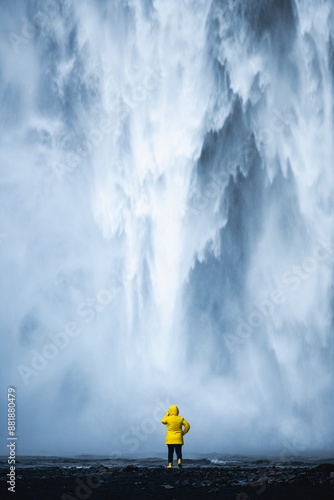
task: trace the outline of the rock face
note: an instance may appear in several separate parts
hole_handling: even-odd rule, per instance
[[[84,469],[75,467],[59,468],[54,467],[32,468],[23,468],[18,471],[15,500],[71,500],[81,498],[91,498],[95,500],[110,498],[114,500],[132,499],[147,500],[165,499],[171,500],[179,498],[183,500],[205,499],[206,496],[228,500],[271,500],[275,499],[294,500],[334,500],[334,464],[322,464],[314,468],[302,467],[284,467],[266,466],[254,468],[246,467],[227,467],[223,468],[213,467],[185,467],[181,470],[176,469],[168,470],[164,467],[149,468],[129,465],[125,467],[111,467],[97,466]],[[0,467],[2,483],[6,476],[5,468]]]

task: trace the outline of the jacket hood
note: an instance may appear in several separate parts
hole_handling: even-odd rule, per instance
[[[175,416],[179,415],[179,410],[177,406],[175,405],[173,405],[169,407],[169,415],[177,415]]]

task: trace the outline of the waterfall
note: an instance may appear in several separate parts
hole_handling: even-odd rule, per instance
[[[98,0],[75,2],[71,0],[23,1],[0,5],[1,190],[2,212],[0,231],[2,330],[1,368],[7,384],[16,386],[21,454],[95,453],[109,455],[157,452],[163,448],[165,428],[159,423],[169,405],[175,403],[192,426],[185,443],[189,452],[266,453],[295,458],[304,453],[329,453],[334,444],[333,243],[334,156],[333,145],[334,12],[331,0]]]

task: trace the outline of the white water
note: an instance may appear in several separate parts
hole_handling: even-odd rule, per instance
[[[251,453],[278,453],[282,459],[304,453],[333,451],[333,247],[330,241],[333,233],[333,8],[330,1],[154,1],[97,1],[17,2],[15,7],[2,5],[0,55],[1,137],[1,267],[2,380],[17,389],[20,452],[41,454],[84,453],[111,454],[150,453],[163,448],[165,428],[159,423],[169,405],[177,403],[192,429],[186,439],[188,452]]]

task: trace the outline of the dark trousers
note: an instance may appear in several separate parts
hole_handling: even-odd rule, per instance
[[[173,461],[174,447],[176,453],[177,459],[182,459],[182,445],[180,444],[168,444],[168,461],[169,463]]]

